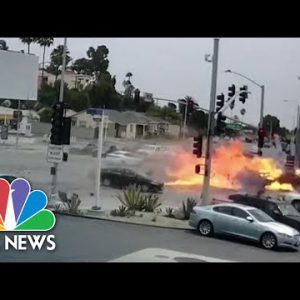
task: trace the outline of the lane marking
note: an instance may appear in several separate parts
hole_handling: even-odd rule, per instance
[[[236,262],[234,261],[226,260],[207,256],[199,255],[188,253],[159,248],[144,248],[146,249],[139,250],[109,261],[110,262],[209,262],[213,263],[220,262]]]

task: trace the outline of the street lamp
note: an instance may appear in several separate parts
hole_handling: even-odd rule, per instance
[[[231,71],[233,70],[227,69],[229,70],[225,70],[225,73],[230,73],[235,74],[241,77],[246,79],[251,82],[257,86],[261,88],[261,100],[260,117],[260,128],[263,128],[263,120],[264,102],[264,85],[261,85],[256,82],[248,77],[244,75],[237,72]]]

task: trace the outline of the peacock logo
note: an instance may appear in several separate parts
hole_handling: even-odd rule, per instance
[[[54,227],[56,219],[53,213],[45,208],[48,202],[47,196],[43,191],[37,190],[31,191],[31,187],[28,181],[23,178],[17,178],[10,184],[4,179],[0,179],[0,230],[5,231],[49,231]]]

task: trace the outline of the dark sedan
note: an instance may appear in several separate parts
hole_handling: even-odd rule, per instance
[[[163,187],[163,183],[156,181],[145,175],[136,172],[132,170],[123,168],[107,168],[101,170],[101,184],[104,186],[109,186],[119,188],[123,188],[131,184],[135,184],[141,186],[142,192],[152,192],[157,193],[162,191]]]
[[[269,198],[259,198],[255,196],[246,195],[240,194],[229,195],[229,199],[235,203],[242,204],[254,207],[259,209],[263,211],[273,218],[276,221],[290,226],[300,231],[300,213],[295,209],[293,205],[283,200],[279,200],[268,197]]]

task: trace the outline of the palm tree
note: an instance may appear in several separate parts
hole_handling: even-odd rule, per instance
[[[130,72],[127,72],[126,76],[124,77],[127,77],[129,82],[130,82],[130,78],[134,75]]]
[[[21,42],[25,44],[27,44],[28,48],[28,54],[30,54],[30,46],[31,44],[36,42],[37,39],[33,37],[22,37],[24,38],[20,38]]]
[[[7,45],[6,41],[4,40],[0,40],[0,50],[5,50],[6,52],[9,48]]]
[[[45,57],[45,53],[46,47],[50,47],[53,43],[54,42],[54,38],[52,37],[43,37],[41,38],[37,38],[37,42],[42,48],[43,46],[43,52],[42,69],[42,81],[43,83],[44,73],[44,69]]]

